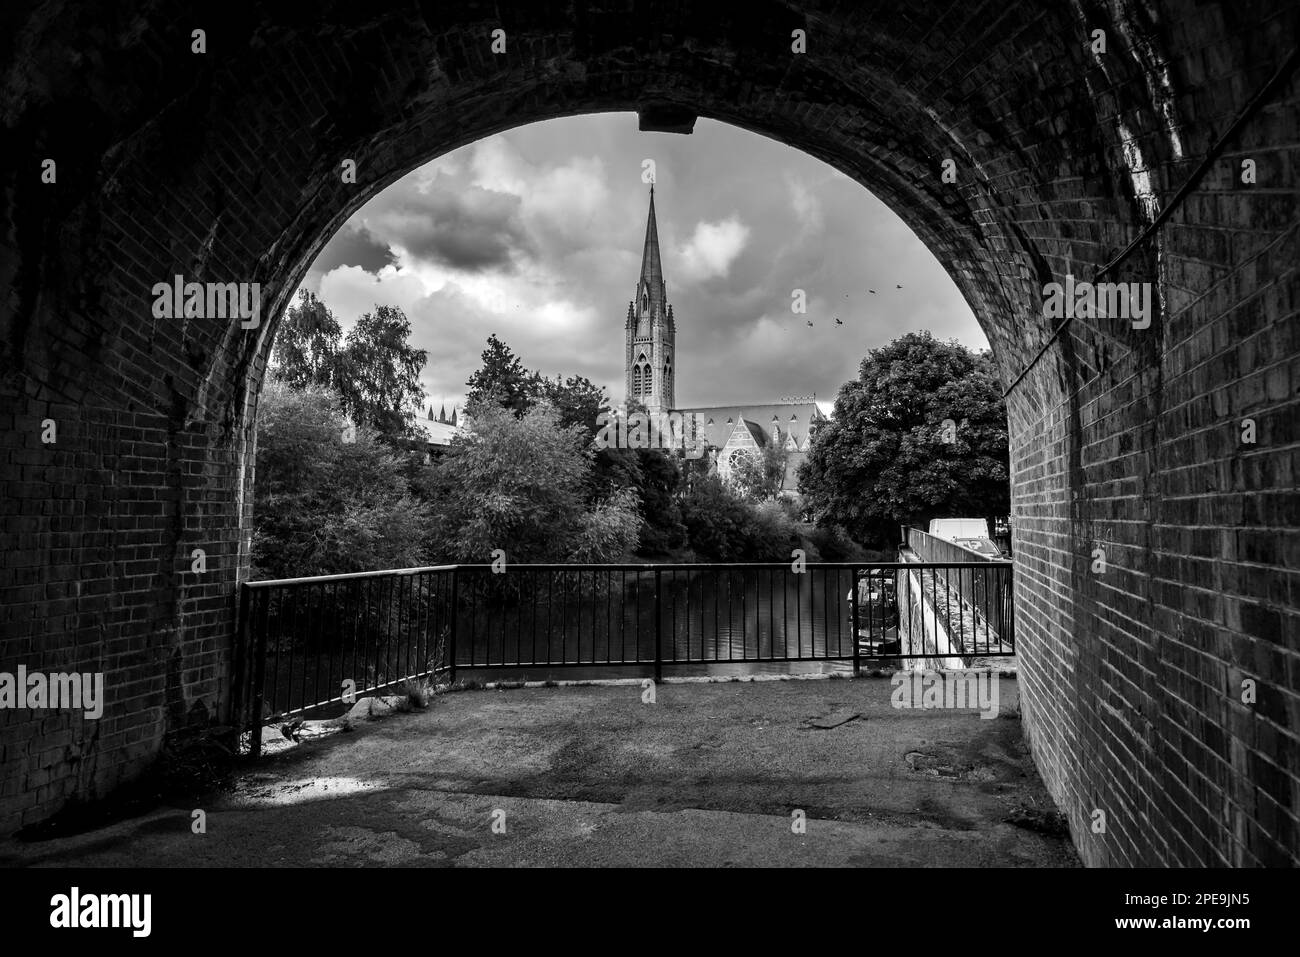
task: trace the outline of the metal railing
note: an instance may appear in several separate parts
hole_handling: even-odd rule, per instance
[[[455,682],[458,671],[530,671],[537,676],[562,669],[621,669],[625,676],[651,674],[660,681],[666,668],[805,662],[851,662],[855,672],[864,660],[944,656],[904,652],[898,645],[899,609],[895,598],[900,577],[923,566],[901,563],[812,563],[797,570],[789,564],[578,565],[508,565],[500,575],[489,565],[454,565],[247,583],[241,585],[238,687],[241,730],[252,730],[250,749],[258,754],[261,723],[340,704],[408,682]],[[968,625],[962,648],[980,648],[979,620],[955,618]],[[1010,563],[994,563],[983,571],[1010,579]],[[926,564],[957,580],[961,568]],[[975,608],[989,596],[968,595]],[[990,578],[969,584],[1001,585]]]
[[[1014,649],[1014,616],[1012,580],[1010,574],[998,571],[1008,563],[912,527],[904,527],[905,543],[924,563],[957,566],[942,575],[950,591],[965,608],[966,613],[975,615],[984,622],[990,637],[1002,644]]]

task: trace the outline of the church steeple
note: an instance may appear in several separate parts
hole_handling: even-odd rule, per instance
[[[666,290],[663,276],[654,200],[654,187],[651,183],[648,214],[638,295],[638,301],[644,306],[648,297],[649,313],[656,315],[662,315],[666,298]]]
[[[629,305],[626,323],[626,382],[628,398],[639,401],[652,411],[669,411],[675,402],[674,373],[675,326],[672,309],[667,302],[661,257],[652,183],[650,194],[641,270],[634,299]]]

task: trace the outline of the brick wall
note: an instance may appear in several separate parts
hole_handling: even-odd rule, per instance
[[[669,103],[763,132],[835,164],[895,208],[949,270],[983,324],[1008,384],[1050,338],[1040,293],[1043,282],[1090,275],[1141,232],[1296,43],[1297,12],[1279,2],[1044,5],[1017,1],[789,7],[760,3],[649,4],[637,18],[617,4],[406,5],[394,13],[334,5],[314,16],[188,3],[138,4],[131,12],[58,2],[0,15],[0,198],[0,669],[106,670],[110,701],[103,720],[0,711],[0,833],[102,793],[143,770],[169,737],[227,716],[234,637],[234,587],[248,560],[251,419],[275,317],[325,239],[366,199],[420,162],[495,131],[546,117]],[[1098,320],[1071,324],[1009,398],[1023,703],[1034,756],[1088,863],[1295,863],[1300,796],[1295,609],[1296,526],[1296,82],[1293,76],[1237,135],[1202,183],[1110,279],[1159,282],[1160,310],[1149,330]],[[179,272],[192,280],[261,282],[267,319],[254,331],[230,321],[153,319],[150,288]],[[1244,157],[1256,160],[1258,183],[1246,187],[1236,174]],[[489,32],[507,29],[508,54],[490,54]],[[1240,444],[1240,419],[1257,419],[1257,443]],[[808,54],[790,55],[793,28],[807,29]],[[357,161],[358,186],[339,181],[342,159]],[[39,183],[44,157],[58,161],[57,184]],[[192,549],[206,549],[208,574],[189,572]],[[1239,703],[1242,679],[1259,681],[1258,701]],[[207,54],[189,52],[193,28],[207,30]],[[39,423],[58,422],[58,442],[40,442]],[[1092,29],[1106,32],[1107,53],[1089,50]],[[941,182],[942,160],[955,160],[957,183]],[[1106,549],[1107,573],[1091,571],[1096,547]]]

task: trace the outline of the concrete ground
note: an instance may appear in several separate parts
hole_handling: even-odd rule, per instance
[[[207,833],[192,833],[192,807],[170,807],[85,834],[41,842],[0,844],[0,866],[1078,866],[1072,844],[1050,822],[1059,819],[1020,738],[1015,679],[1001,679],[1001,717],[983,720],[974,711],[892,709],[888,679],[862,679],[660,684],[654,704],[643,704],[639,685],[469,691],[439,696],[426,711],[393,716],[262,760],[242,773],[232,790],[200,801]],[[806,833],[794,832],[795,810],[805,813]]]

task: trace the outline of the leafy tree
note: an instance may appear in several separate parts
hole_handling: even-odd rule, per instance
[[[854,561],[894,561],[888,553],[875,554],[870,553],[851,539],[842,527],[835,525],[822,525],[809,528],[805,534],[805,547],[809,561],[841,562]]]
[[[665,556],[686,545],[686,532],[678,499],[681,486],[681,473],[676,455],[661,449],[632,449],[639,466],[637,480],[629,486],[637,493],[643,522],[637,552],[646,557]]]
[[[468,405],[488,402],[508,409],[519,417],[539,402],[548,402],[557,410],[562,427],[580,426],[589,441],[595,437],[597,416],[610,407],[606,390],[583,376],[549,378],[528,369],[506,344],[494,334],[488,338],[486,349],[481,353],[482,365],[466,382],[470,388],[467,398]]]
[[[435,538],[439,562],[488,562],[494,549],[506,549],[510,562],[607,562],[621,557],[635,545],[640,524],[635,493],[629,489],[615,489],[602,500],[589,501],[592,468],[589,451],[579,426],[562,426],[558,412],[548,402],[539,402],[518,417],[508,408],[486,400],[467,408],[472,432],[455,438],[436,466],[440,488],[438,526]]]
[[[869,353],[862,361],[858,378],[844,385],[837,396],[833,418],[814,435],[811,451],[799,471],[800,488],[820,524],[839,524],[862,543],[891,540],[901,523],[920,523],[931,517],[950,515],[982,516],[1004,514],[1009,510],[1009,470],[1006,413],[991,355],[973,352],[958,343],[935,341],[928,332],[909,334]]]
[[[589,443],[595,439],[597,416],[610,408],[608,396],[605,390],[584,376],[572,376],[562,380],[559,375],[553,380],[535,374],[530,384],[533,401],[548,400],[556,409],[560,417],[561,425],[565,427],[576,426],[583,430]]]
[[[683,520],[688,532],[691,547],[698,557],[715,561],[788,561],[795,536],[793,524],[780,506],[773,501],[752,506],[713,474],[697,479],[681,504]]]
[[[314,295],[305,290],[300,290],[297,302],[288,307],[277,329],[270,372],[273,378],[295,389],[303,389],[310,385],[332,386],[337,367],[341,330],[338,322],[330,310]]]
[[[387,438],[412,434],[414,420],[411,408],[423,404],[425,393],[418,378],[427,361],[427,352],[409,345],[411,325],[401,308],[377,304],[374,312],[364,314],[348,333],[338,359],[335,386],[341,398],[343,411],[357,424],[372,427]]]
[[[259,401],[255,491],[253,557],[257,577],[288,577],[416,566],[424,563],[426,540],[432,529],[430,508],[409,495],[401,458],[379,441],[372,429],[357,428],[354,441],[344,441],[345,420],[337,396],[324,387],[312,385],[296,390],[274,381],[265,384]]]
[[[467,405],[482,406],[489,403],[506,408],[518,416],[522,416],[533,404],[535,397],[535,374],[529,372],[505,343],[492,333],[487,340],[487,348],[480,354],[484,365],[469,377],[466,383],[470,388],[467,397]]]

